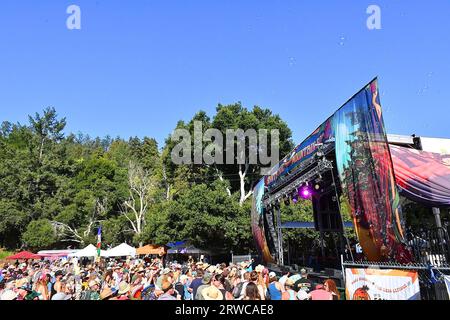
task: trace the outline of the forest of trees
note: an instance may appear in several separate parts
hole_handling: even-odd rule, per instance
[[[54,108],[48,108],[30,117],[27,124],[3,122],[0,129],[0,246],[11,249],[78,248],[94,242],[98,225],[102,226],[103,244],[112,245],[127,242],[136,245],[147,243],[165,244],[170,241],[188,240],[194,245],[219,252],[249,253],[254,248],[250,225],[251,191],[254,185],[260,178],[258,165],[174,165],[169,155],[174,144],[169,135],[164,146],[158,146],[156,140],[150,137],[125,139],[118,137],[92,138],[88,135],[68,133],[64,131],[67,119],[59,116]],[[193,130],[193,121],[202,121],[203,130],[214,127],[220,130],[228,128],[252,128],[279,129],[280,158],[292,150],[291,131],[282,119],[268,110],[256,106],[250,111],[239,103],[225,106],[219,105],[213,118],[209,118],[205,112],[197,112],[189,122],[180,121],[175,127]],[[312,221],[312,212],[309,204],[305,203],[292,208],[286,208],[282,214],[285,219]],[[305,232],[306,238],[315,238],[315,234]],[[287,234],[291,238],[301,230]]]

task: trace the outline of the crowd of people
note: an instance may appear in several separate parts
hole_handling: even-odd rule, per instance
[[[110,259],[82,264],[76,259],[60,259],[53,261],[31,261],[7,263],[1,268],[0,281],[0,300],[340,300],[340,294],[333,279],[328,279],[322,283],[316,283],[309,279],[307,271],[303,269],[294,275],[288,272],[279,275],[262,265],[252,266],[252,261],[237,263],[211,265],[202,261],[194,262],[191,256],[187,263],[172,262],[165,264],[158,258],[129,258],[125,259]]]

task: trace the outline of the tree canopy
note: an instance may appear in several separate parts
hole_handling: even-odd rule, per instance
[[[144,243],[166,244],[171,241],[189,240],[193,245],[218,252],[248,253],[254,249],[250,220],[251,194],[254,184],[261,178],[260,168],[267,164],[248,162],[250,154],[262,148],[258,141],[257,150],[251,150],[246,146],[244,164],[175,164],[171,158],[171,151],[177,142],[168,137],[163,146],[159,146],[155,139],[150,137],[132,137],[127,140],[119,137],[93,138],[86,134],[65,133],[66,118],[60,118],[54,108],[47,108],[41,112],[29,117],[27,124],[3,122],[0,127],[0,246],[13,249],[18,247],[31,249],[81,247],[95,241],[97,227],[102,226],[103,242],[114,246],[124,241],[136,245]],[[188,122],[180,121],[174,128],[186,129],[193,134],[195,122],[200,121],[203,133],[210,128],[216,128],[225,134],[226,129],[268,130],[268,144],[273,138],[269,131],[276,128],[279,132],[280,158],[292,150],[291,131],[283,120],[269,110],[256,106],[250,110],[238,103],[230,105],[219,105],[211,118],[203,111],[198,112]],[[307,204],[283,209],[283,219],[312,221],[312,209]],[[317,236],[313,231],[288,231],[287,236],[295,245],[307,248]],[[209,142],[202,140],[202,147],[206,147]]]

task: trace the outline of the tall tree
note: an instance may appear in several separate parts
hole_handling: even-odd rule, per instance
[[[129,196],[127,200],[125,200],[121,206],[120,212],[129,222],[136,236],[139,237],[142,232],[146,222],[146,215],[150,205],[152,204],[157,183],[154,177],[146,170],[136,162],[130,161],[128,172],[128,178]]]

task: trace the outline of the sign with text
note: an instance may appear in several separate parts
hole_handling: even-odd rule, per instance
[[[420,289],[419,285],[418,272],[414,271],[390,269],[385,270],[377,269],[349,268],[345,269],[346,279],[346,294],[347,300],[420,300]]]

